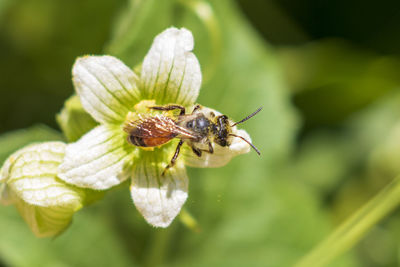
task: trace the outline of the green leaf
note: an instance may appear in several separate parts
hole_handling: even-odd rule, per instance
[[[374,198],[369,201],[360,208],[333,232],[308,254],[299,261],[296,265],[296,267],[306,267],[310,266],[321,267],[325,266],[337,257],[351,248],[362,239],[370,229],[394,210],[400,203],[400,176],[377,194]]]

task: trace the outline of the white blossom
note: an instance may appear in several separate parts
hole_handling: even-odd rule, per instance
[[[174,153],[174,147],[170,143],[152,151],[146,151],[130,144],[126,141],[127,135],[123,130],[123,124],[128,116],[148,111],[139,107],[144,100],[152,100],[158,105],[173,103],[190,108],[194,105],[200,90],[202,77],[199,63],[192,51],[194,44],[192,33],[185,29],[169,28],[157,36],[143,62],[140,75],[136,74],[119,60],[110,56],[88,56],[77,59],[72,70],[75,89],[83,107],[100,125],[86,134],[78,141],[67,146],[65,158],[59,168],[59,177],[66,182],[75,186],[99,190],[108,189],[130,178],[131,182],[131,195],[134,203],[139,211],[150,224],[157,227],[167,227],[180,211],[188,196],[188,179],[185,168],[185,164],[196,167],[215,167],[224,165],[235,155],[246,153],[250,150],[249,146],[238,139],[229,147],[220,147],[216,145],[214,154],[206,154],[199,158],[185,148],[174,167],[169,169],[165,176],[161,175]],[[234,127],[233,132],[250,140],[247,133]]]
[[[58,178],[58,167],[64,158],[65,144],[61,142],[47,142],[28,146],[19,150],[13,154],[5,161],[0,174],[0,202],[7,205],[11,204],[15,204],[22,216],[35,234],[40,237],[53,236],[64,230],[70,223],[73,214],[82,207],[83,197],[84,196],[82,190],[67,184]]]

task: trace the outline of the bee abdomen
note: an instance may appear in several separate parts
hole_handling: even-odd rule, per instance
[[[142,137],[141,137],[130,135],[129,138],[128,137],[130,143],[136,146],[146,147],[148,146]]]
[[[168,142],[177,135],[174,134],[173,136],[165,137],[141,137],[130,135],[128,139],[128,141],[132,144],[136,146],[143,147],[153,147],[162,145]]]

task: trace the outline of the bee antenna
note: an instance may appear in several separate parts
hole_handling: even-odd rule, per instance
[[[230,126],[232,127],[244,122],[256,115],[257,113],[261,111],[263,107],[259,107],[257,110],[243,119],[237,122]]]
[[[229,134],[229,136],[232,136],[237,137],[241,139],[247,143],[255,150],[258,155],[260,155],[261,154],[259,150],[250,142],[241,136],[233,134]],[[254,113],[256,113],[260,110],[262,109],[260,109],[256,112]]]

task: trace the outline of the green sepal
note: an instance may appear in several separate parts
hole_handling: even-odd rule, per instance
[[[102,199],[104,196],[106,192],[106,191],[93,190],[91,189],[83,188],[85,189],[82,189],[84,194],[83,205],[85,206],[90,205]]]
[[[73,95],[66,100],[64,106],[60,112],[60,113],[56,115],[56,120],[65,136],[69,142],[73,142],[77,141],[80,137],[89,131],[96,126],[97,126],[97,122],[84,110],[79,99],[78,95]]]
[[[43,207],[31,205],[25,202],[21,198],[16,198],[15,205],[20,214],[28,225],[35,236],[40,237],[53,237],[58,235],[65,231],[67,227],[71,224],[72,218],[74,213],[70,211],[69,207]],[[80,207],[75,210],[76,211],[80,209]]]

